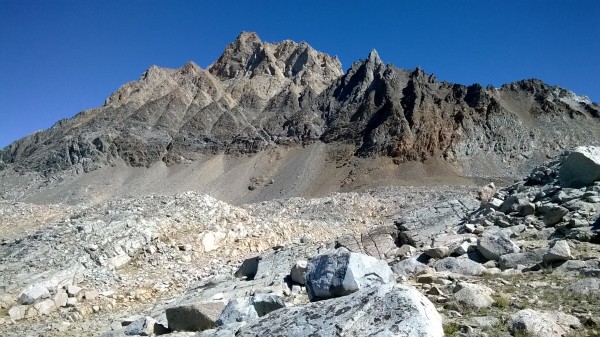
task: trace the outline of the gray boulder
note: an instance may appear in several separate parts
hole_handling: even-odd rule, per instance
[[[140,318],[128,325],[124,328],[123,333],[128,336],[151,336],[164,334],[168,332],[168,329],[161,324],[157,322],[154,318],[147,316]]]
[[[568,157],[563,160],[559,172],[559,180],[562,187],[580,188],[586,186],[592,185],[595,181],[600,180],[600,147],[594,146],[581,147],[577,147],[574,151],[570,153]]]
[[[543,312],[530,309],[525,309],[519,311],[511,316],[508,324],[510,332],[514,334],[520,333],[522,335],[537,337],[562,337],[570,333],[572,327],[578,328],[582,325],[576,317],[558,311],[550,312]]]
[[[290,272],[290,278],[295,282],[299,284],[305,284],[304,277],[304,273],[306,272],[307,266],[307,261],[305,260],[298,260],[292,268]]]
[[[9,315],[11,319],[16,321],[24,318],[26,314],[28,307],[29,306],[23,305],[19,305],[11,308],[8,312]]]
[[[454,289],[454,297],[457,302],[467,307],[472,308],[486,308],[491,307],[494,302],[493,298],[490,296],[494,294],[494,291],[486,286],[468,283],[464,282],[460,282]]]
[[[520,248],[513,242],[509,239],[503,236],[493,236],[489,235],[485,236],[478,241],[478,250],[486,259],[498,261],[502,255],[520,252]]]
[[[394,282],[395,279],[392,271],[385,261],[379,260],[373,257],[361,254],[339,250],[334,252],[317,256],[308,260],[307,270],[305,274],[305,281],[309,298],[312,301],[347,295],[363,288]]]
[[[543,260],[542,255],[537,252],[529,251],[525,252],[506,254],[500,257],[498,265],[500,269],[504,270],[513,268],[514,269],[518,269],[519,265],[525,268],[530,268],[537,264],[541,263]]]
[[[578,294],[585,295],[600,295],[600,280],[596,278],[586,278],[573,283],[566,288],[567,290]]]
[[[517,212],[521,216],[526,216],[535,212],[535,207],[524,194],[519,196],[512,196],[508,198],[501,204],[499,208],[500,212],[508,214],[508,213]]]
[[[50,294],[47,288],[39,284],[33,284],[26,287],[19,296],[17,300],[18,304],[23,304],[25,305],[34,303],[36,300],[40,299],[49,298]]]
[[[50,299],[46,299],[44,300],[39,302],[34,305],[34,307],[40,315],[47,315],[56,310],[58,308],[57,307],[54,301]]]
[[[235,299],[231,300],[224,309],[216,322],[216,325],[222,325],[251,320],[265,315],[271,312],[285,307],[285,303],[282,297],[274,294],[258,294],[254,296]]]
[[[166,316],[169,328],[174,331],[201,331],[213,328],[216,326],[216,322],[225,307],[225,304],[221,302],[210,302],[206,303],[193,303],[175,306],[166,309]]]
[[[443,336],[442,319],[432,303],[427,298],[414,288],[407,285],[387,284],[379,287],[366,288],[344,297],[283,309],[276,315],[269,315],[255,322],[246,325],[240,328],[234,336],[240,337],[249,336],[293,336],[298,337],[319,336],[323,337],[346,336],[418,336],[439,337]]]
[[[450,272],[465,275],[479,276],[483,274],[486,268],[481,264],[466,258],[447,257],[441,260],[437,261],[434,265],[435,270],[439,272]]]
[[[542,206],[540,211],[543,215],[543,221],[546,226],[553,226],[559,223],[563,220],[564,216],[569,213],[568,209],[564,207],[556,205],[548,205],[546,206]]]
[[[243,298],[238,298],[230,300],[223,310],[217,321],[215,322],[217,326],[246,321],[253,319],[258,318],[258,315],[252,304],[252,297],[245,297]]]
[[[432,269],[422,262],[420,256],[413,256],[397,262],[393,263],[391,266],[393,273],[399,275],[407,277],[413,277],[419,274],[428,272]]]
[[[544,254],[543,259],[544,261],[549,262],[562,261],[566,261],[572,259],[570,248],[566,240],[560,240],[554,242],[550,244],[548,251]]]

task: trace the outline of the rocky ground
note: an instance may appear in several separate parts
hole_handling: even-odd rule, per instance
[[[445,187],[387,187],[360,193],[337,193],[317,199],[289,198],[235,206],[192,191],[168,196],[145,196],[84,205],[35,205],[5,201],[0,204],[0,227],[3,239],[0,246],[0,336],[152,335],[245,336],[257,335],[398,336],[599,336],[600,263],[599,226],[600,202],[600,155],[597,148],[580,148],[556,158],[531,172],[525,179],[500,190],[490,184],[478,193],[471,188]]]

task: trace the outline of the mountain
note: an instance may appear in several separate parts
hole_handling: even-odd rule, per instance
[[[600,142],[600,106],[563,88],[549,86],[538,80],[524,80],[497,88],[441,82],[421,69],[405,70],[383,62],[375,50],[343,72],[339,61],[301,42],[266,43],[253,33],[243,33],[205,70],[191,62],[178,69],[149,68],[138,81],[127,83],[108,98],[102,107],[89,110],[9,145],[0,152],[0,336],[312,336],[600,336],[600,281],[600,146],[577,146]],[[539,163],[520,181],[506,183]]]
[[[35,133],[13,143],[0,151],[1,168],[40,175],[46,179],[71,173],[85,173],[122,163],[128,167],[151,167],[159,162],[171,167],[205,160],[212,155],[258,154],[273,148],[286,148],[322,144],[342,162],[355,164],[363,158],[393,158],[394,163],[424,163],[432,161],[451,170],[455,175],[470,177],[516,177],[547,158],[575,145],[600,143],[600,106],[563,88],[546,85],[541,81],[533,79],[507,84],[499,88],[441,82],[421,69],[405,70],[383,62],[374,49],[366,59],[355,62],[344,74],[339,59],[317,51],[305,42],[286,41],[275,43],[264,42],[254,33],[242,32],[218,59],[204,70],[191,61],[178,69],[151,67],[136,81],[125,84],[109,97],[101,107],[81,112],[72,118],[60,121],[48,130]]]

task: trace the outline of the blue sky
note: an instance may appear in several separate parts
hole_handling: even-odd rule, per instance
[[[126,82],[138,79],[149,66],[179,67],[191,59],[204,68],[218,58],[225,47],[242,31],[256,31],[263,40],[272,42],[288,39],[307,42],[319,50],[339,57],[345,70],[356,60],[365,58],[371,49],[377,49],[383,60],[402,68],[420,67],[442,80],[464,84],[498,85],[527,78],[539,78],[552,85],[559,85],[600,103],[600,0],[580,1],[482,1],[462,0],[426,1],[238,1],[62,0],[0,0],[0,148],[34,131],[47,128],[60,119],[70,117],[82,110],[99,106],[114,91]]]

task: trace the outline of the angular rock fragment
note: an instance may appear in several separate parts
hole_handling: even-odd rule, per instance
[[[285,307],[285,303],[282,297],[272,294],[257,294],[256,296],[233,299],[229,302],[220,315],[218,320],[216,322],[217,325],[222,325],[245,321],[261,317],[271,312]]]
[[[225,307],[225,304],[221,302],[210,302],[206,303],[193,303],[181,305],[165,309],[169,328],[174,331],[201,331],[213,328],[216,326],[216,322]]]
[[[24,305],[19,305],[11,308],[8,313],[11,319],[16,321],[25,318],[28,308],[28,306]]]
[[[336,252],[317,256],[308,260],[307,270],[305,274],[305,282],[309,298],[312,301],[342,296],[349,294],[363,288],[394,282],[395,280],[393,273],[385,261],[379,260],[370,256],[338,250]]]
[[[34,307],[40,315],[46,315],[50,313],[56,309],[56,305],[54,301],[50,299],[47,299],[42,301],[35,304]]]
[[[501,256],[499,260],[498,267],[502,270],[521,267],[522,268],[529,268],[535,266],[543,261],[543,256],[538,252],[527,251],[529,252],[523,252],[506,254]]]
[[[559,171],[559,179],[562,187],[567,187],[578,188],[591,185],[596,181],[600,179],[600,147],[594,146],[582,146],[576,148],[562,161],[560,170]]]
[[[426,273],[431,271],[431,267],[423,263],[419,256],[413,256],[394,263],[392,264],[391,269],[395,274],[407,277],[413,277],[419,274]]]
[[[125,327],[123,331],[126,336],[148,336],[161,335],[167,333],[169,330],[161,324],[157,322],[153,317],[145,316],[133,322]]]
[[[299,284],[305,284],[304,275],[306,271],[308,262],[305,260],[300,260],[296,262],[296,263],[292,268],[290,274],[290,278],[295,282]]]
[[[567,241],[563,240],[552,242],[547,252],[543,255],[543,260],[547,262],[566,261],[572,259],[571,251]]]
[[[597,278],[586,278],[575,282],[566,287],[567,290],[581,295],[600,295],[600,280]]]
[[[494,302],[493,298],[490,296],[494,294],[494,291],[486,286],[463,282],[461,282],[454,288],[454,298],[462,305],[472,308],[484,308],[491,307]]]
[[[447,257],[441,260],[437,261],[434,265],[435,270],[439,272],[450,272],[458,274],[466,275],[479,276],[483,274],[486,269],[482,264],[476,262],[466,258]]]
[[[40,299],[49,298],[50,294],[47,288],[41,285],[37,284],[33,284],[26,287],[18,297],[17,302],[21,304],[33,304],[36,300]]]
[[[478,250],[486,259],[498,261],[502,255],[520,252],[520,248],[513,242],[509,239],[503,236],[493,236],[489,235],[485,236],[478,241]]]

